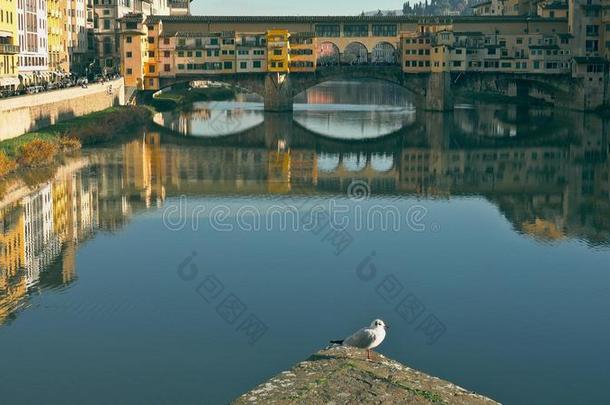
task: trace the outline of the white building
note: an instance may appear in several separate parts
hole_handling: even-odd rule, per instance
[[[24,84],[30,84],[41,83],[48,80],[50,75],[48,65],[48,38],[47,15],[47,4],[46,0],[17,0],[17,11],[19,43],[20,47],[19,62],[19,75]]]
[[[82,73],[87,62],[88,43],[87,24],[87,0],[66,0],[65,20],[67,37],[68,60],[71,71]]]

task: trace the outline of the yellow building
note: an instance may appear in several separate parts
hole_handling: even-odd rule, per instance
[[[65,28],[66,21],[65,16],[65,10],[66,4],[65,0],[47,0],[47,21],[48,41],[49,63],[49,70],[52,72],[69,72],[67,49],[67,38]]]
[[[289,67],[291,72],[314,72],[317,66],[316,43],[315,33],[311,32],[303,32],[290,35],[290,58]]]
[[[145,89],[145,68],[151,69],[147,66],[148,58],[148,27],[144,22],[143,15],[127,15],[119,21],[120,27],[120,48],[121,62],[120,71],[124,79],[126,87],[132,87],[140,89]]]
[[[424,32],[408,32],[403,34],[401,39],[402,53],[402,67],[404,72],[409,73],[429,72],[431,64],[431,34]]]
[[[267,30],[267,71],[272,72],[286,73],[289,72],[290,56],[290,46],[289,41],[290,35],[288,30],[275,29],[275,30]]]
[[[236,73],[236,36],[234,31],[232,32],[221,32],[221,52],[220,56],[222,64],[222,73]]]
[[[14,90],[19,84],[17,68],[17,60],[19,51],[17,30],[18,28],[18,20],[16,6],[18,0],[0,0],[0,90]]]
[[[159,22],[147,25],[147,34],[142,43],[144,51],[143,50],[144,74],[144,89],[159,89],[159,74],[160,66],[157,62],[159,57],[159,35],[161,27]]]

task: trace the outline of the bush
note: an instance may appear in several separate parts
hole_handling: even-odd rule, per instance
[[[51,164],[59,151],[59,147],[56,143],[44,140],[36,139],[23,145],[20,150],[20,155],[18,159],[19,164],[26,167],[33,167]]]
[[[5,176],[15,170],[16,166],[16,162],[8,157],[3,151],[0,151],[0,178]]]
[[[119,136],[129,132],[138,127],[146,124],[150,117],[150,112],[144,108],[132,107],[126,107],[103,116],[88,121],[78,126],[71,127],[68,131],[65,132],[65,136],[76,139],[83,145],[91,145],[111,141]]]
[[[57,143],[59,148],[62,152],[67,152],[80,149],[82,146],[80,140],[75,137],[69,136],[63,136],[59,138]]]

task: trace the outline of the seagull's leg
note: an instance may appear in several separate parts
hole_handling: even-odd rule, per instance
[[[370,349],[367,349],[367,359],[370,360],[371,360],[370,353]]]

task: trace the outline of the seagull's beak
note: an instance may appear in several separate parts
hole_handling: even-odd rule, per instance
[[[388,329],[391,327],[388,325],[383,326],[386,328],[384,329]]]

